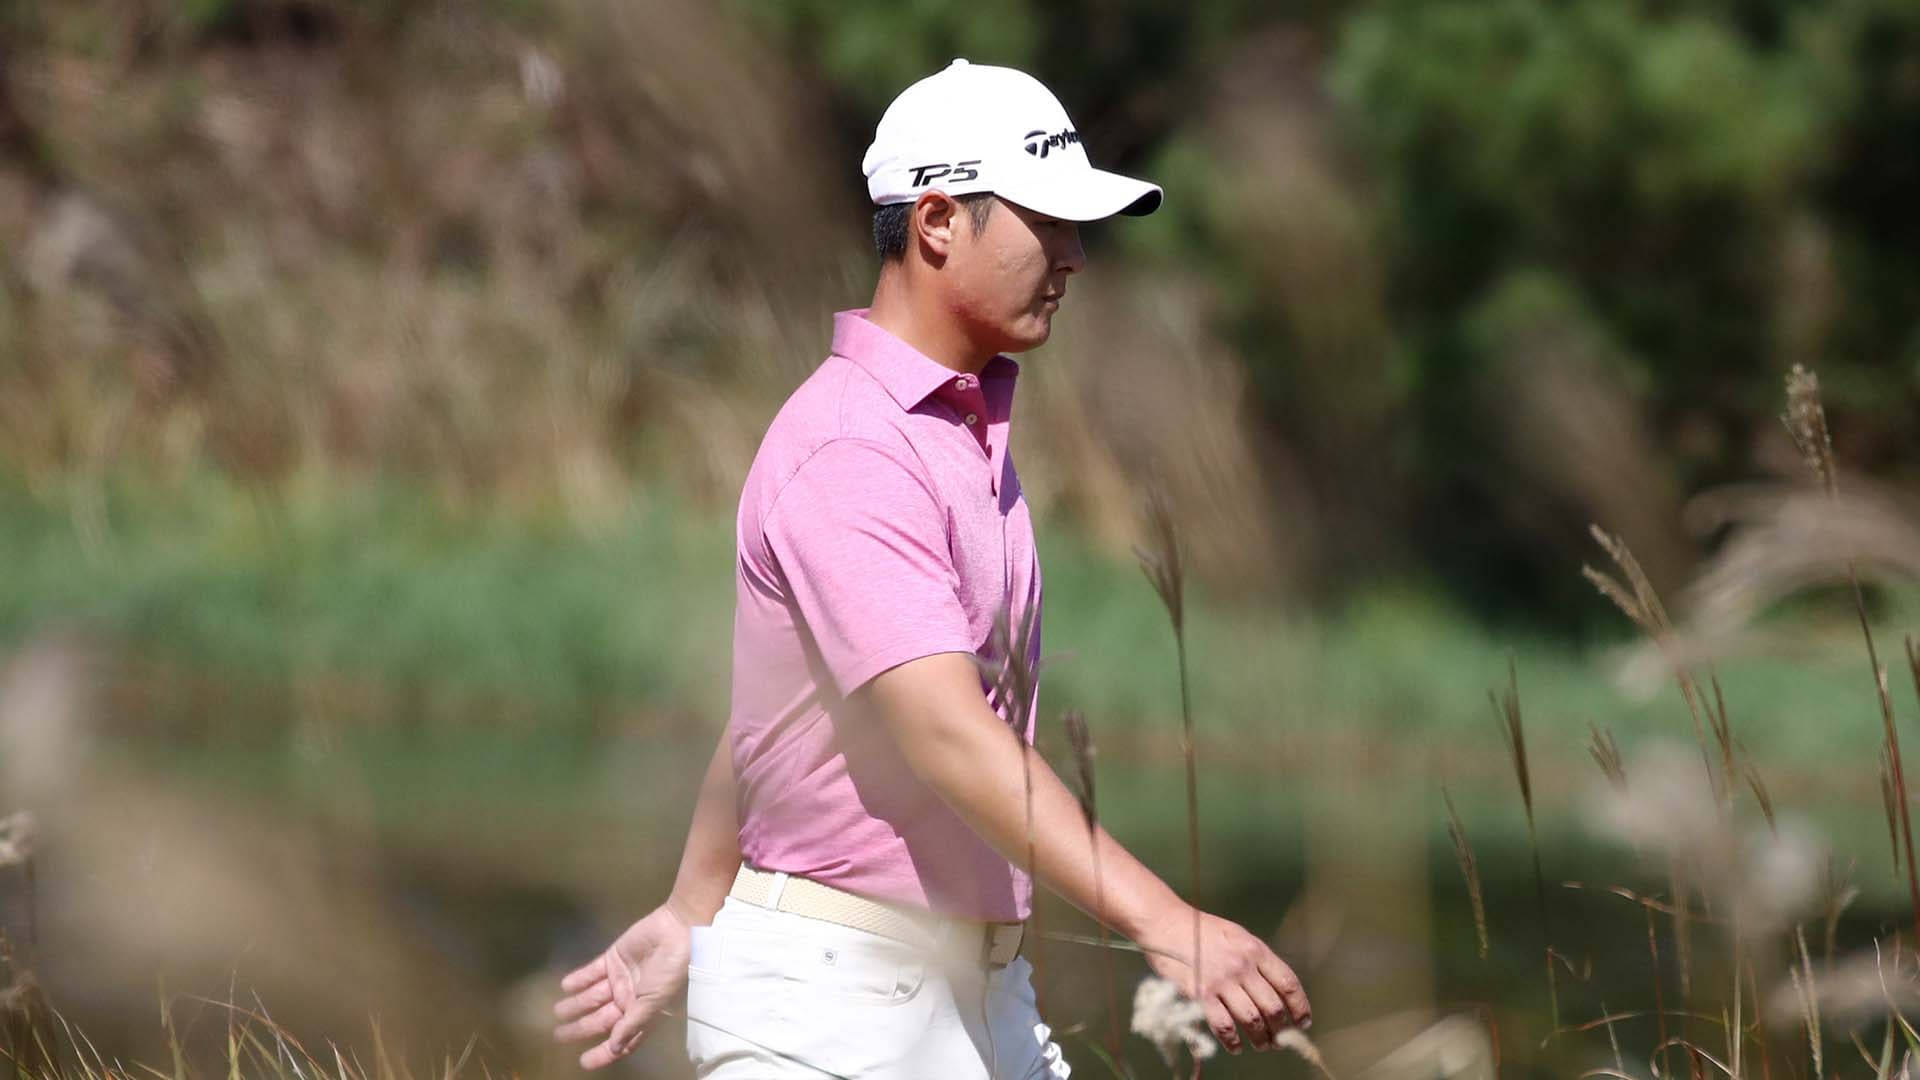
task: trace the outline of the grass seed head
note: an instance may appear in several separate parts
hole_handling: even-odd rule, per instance
[[[1617,791],[1624,793],[1627,787],[1627,779],[1624,766],[1616,740],[1610,730],[1590,723],[1589,727],[1590,735],[1588,751],[1612,787]]]
[[[1076,793],[1085,819],[1090,828],[1098,822],[1094,767],[1095,749],[1089,727],[1083,715],[1076,710],[1069,710],[1064,717],[1064,725],[1080,782],[1080,790]]]
[[[1301,1058],[1319,1075],[1329,1080],[1335,1080],[1317,1047],[1305,1033],[1297,1027],[1286,1027],[1275,1033],[1272,1040],[1274,1048],[1288,1050]]]
[[[1204,1008],[1185,996],[1172,981],[1150,974],[1136,987],[1130,1030],[1153,1044],[1166,1064],[1172,1067],[1180,1050],[1184,1047],[1195,1062],[1208,1060],[1217,1054],[1219,1046],[1207,1029]]]
[[[1517,670],[1514,660],[1509,657],[1509,686],[1498,696],[1490,689],[1488,697],[1504,740],[1507,744],[1529,822],[1533,821],[1534,811],[1532,779],[1517,686]]]
[[[1590,533],[1623,574],[1625,585],[1589,567],[1583,567],[1583,575],[1650,636],[1664,637],[1672,628],[1664,607],[1645,572],[1622,538],[1608,533],[1596,524],[1590,524]]]
[[[1178,530],[1169,500],[1163,491],[1156,489],[1148,495],[1147,512],[1148,537],[1146,546],[1135,548],[1135,555],[1166,608],[1177,632],[1184,630],[1184,575]]]
[[[1610,601],[1637,626],[1647,630],[1649,624],[1648,617],[1625,587],[1608,575],[1584,564],[1581,573],[1604,597]]]
[[[1836,473],[1831,439],[1823,407],[1818,376],[1796,363],[1786,377],[1787,408],[1781,419],[1816,479],[1830,492],[1836,490]]]
[[[1466,835],[1464,826],[1444,782],[1440,787],[1448,816],[1449,833],[1454,845],[1456,858],[1466,882],[1476,933],[1479,958],[1485,961],[1489,954],[1489,936],[1482,887],[1477,867],[1477,860]]]

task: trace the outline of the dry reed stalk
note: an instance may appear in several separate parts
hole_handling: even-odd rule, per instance
[[[1878,777],[1885,819],[1889,832],[1892,865],[1897,874],[1902,865],[1900,849],[1901,833],[1899,822],[1899,797],[1896,792],[1892,766],[1887,748],[1883,745],[1879,758]]]
[[[1712,705],[1708,712],[1708,719],[1722,755],[1722,774],[1728,788],[1727,796],[1730,801],[1733,784],[1735,747],[1721,683],[1714,668],[1710,664],[1707,669],[1709,684],[1712,694]]]
[[[1726,1032],[1728,1047],[1728,1057],[1731,1063],[1731,1076],[1737,1079],[1742,1075],[1742,1063],[1745,1041],[1743,1022],[1743,1014],[1745,1001],[1742,969],[1747,966],[1743,949],[1737,944],[1741,939],[1741,927],[1739,902],[1736,898],[1734,906],[1732,939],[1736,942],[1733,977],[1733,1003],[1731,1021],[1726,1024]]]
[[[1778,828],[1770,792],[1756,766],[1751,760],[1743,762],[1742,771],[1770,832],[1777,836]]]
[[[1794,936],[1801,967],[1797,969],[1789,966],[1789,974],[1801,1003],[1802,1019],[1807,1029],[1814,1076],[1825,1076],[1823,1066],[1823,1050],[1820,1027],[1818,996],[1814,991],[1814,975],[1803,929],[1796,926]]]
[[[1001,659],[995,679],[995,699],[1007,709],[1011,729],[1021,754],[1024,792],[1026,853],[1025,868],[1029,881],[1035,880],[1036,856],[1034,830],[1032,750],[1029,740],[1033,722],[1032,712],[1039,674],[1039,664],[1031,655],[1039,613],[1036,609],[1027,611],[1018,628],[1014,628],[1010,606],[1003,606],[996,617],[993,635]],[[1041,935],[1037,902],[1029,917],[1037,940]],[[1041,981],[1036,970],[1035,988],[1038,999]],[[1040,959],[1036,948],[1036,969]]]
[[[1087,722],[1081,712],[1070,710],[1064,715],[1064,725],[1080,781],[1079,801],[1087,828],[1095,883],[1096,909],[1104,912],[1104,891],[1098,841],[1098,816],[1094,761],[1097,751]],[[1103,955],[1104,977],[1109,1017],[1109,1055],[1116,1062],[1122,1053],[1122,1039],[1113,956],[1106,924],[1097,919],[1099,944]]]
[[[1833,969],[1837,946],[1837,930],[1844,911],[1859,897],[1860,889],[1851,884],[1851,861],[1845,874],[1838,870],[1833,856],[1829,854],[1822,873],[1821,891],[1825,921],[1823,970],[1830,974]]]
[[[1717,718],[1686,665],[1664,605],[1624,540],[1593,524],[1589,532],[1619,568],[1628,585],[1584,564],[1581,572],[1603,596],[1611,601],[1652,640],[1666,658],[1691,718],[1709,783],[1717,799],[1724,801],[1731,782],[1732,739],[1723,711]],[[1724,777],[1715,775],[1706,732],[1710,722],[1722,749]]]
[[[1688,898],[1691,894],[1691,887],[1682,870],[1682,861],[1676,857],[1669,857],[1669,878],[1674,902],[1672,911],[1675,933],[1675,953],[1682,996],[1681,1012],[1689,1017],[1692,1012],[1691,975],[1691,947],[1690,914]],[[1683,1019],[1683,1032],[1689,1023]]]
[[[1169,502],[1163,492],[1156,490],[1148,498],[1149,548],[1135,550],[1136,557],[1167,610],[1175,635],[1182,720],[1182,749],[1185,766],[1191,889],[1194,899],[1192,966],[1196,996],[1202,987],[1201,922],[1197,901],[1201,890],[1201,864],[1195,744],[1184,623],[1184,578],[1178,531]]]
[[[1561,1027],[1551,930],[1549,922],[1544,875],[1537,836],[1530,765],[1526,747],[1523,721],[1517,687],[1517,663],[1509,656],[1509,685],[1503,694],[1496,696],[1493,690],[1488,690],[1488,698],[1509,751],[1524,806],[1536,895],[1537,914],[1542,936],[1553,1034],[1557,1034]]]
[[[1886,669],[1881,664],[1869,621],[1854,555],[1850,550],[1844,560],[1858,623],[1865,643],[1883,720],[1883,733],[1892,775],[1892,786],[1897,798],[1916,942],[1920,947],[1920,875],[1914,866],[1912,826],[1894,711],[1888,687]],[[1817,375],[1796,363],[1786,377],[1787,408],[1780,418],[1829,500],[1838,500],[1837,469]],[[1920,662],[1908,641],[1909,664],[1920,687]]]
[[[1757,975],[1750,957],[1746,965],[1747,983],[1750,1000],[1754,1003],[1754,1032],[1761,1063],[1762,1080],[1771,1080],[1772,1051],[1768,1034],[1766,1014],[1762,1008],[1762,1000],[1759,993]]]
[[[1647,928],[1647,938],[1650,957],[1650,967],[1653,977],[1658,1044],[1664,1048],[1668,1042],[1663,982],[1653,906],[1643,905]],[[1660,1075],[1670,1075],[1670,1057],[1663,1049],[1660,1053]]]
[[[1449,833],[1455,848],[1456,858],[1466,882],[1476,933],[1479,958],[1484,962],[1489,954],[1489,936],[1481,883],[1477,868],[1477,861],[1447,787],[1443,781],[1441,791],[1448,816]]]
[[[1613,1057],[1616,1072],[1626,1076],[1624,1060],[1614,1025],[1614,1019],[1611,1015],[1603,999],[1600,1003],[1601,1012],[1605,1023],[1605,1028]]]
[[[1594,525],[1589,531],[1623,573],[1626,585],[1586,565],[1582,574],[1648,636],[1665,657],[1691,717],[1704,769],[1724,826],[1730,824],[1733,791],[1737,774],[1737,750],[1721,684],[1710,663],[1707,667],[1707,686],[1704,691],[1686,663],[1687,653],[1678,642],[1672,622],[1660,598],[1624,540]],[[1683,1013],[1692,1015],[1691,954],[1688,907],[1689,886],[1678,859],[1669,859],[1674,901],[1675,949],[1679,970]],[[1688,1049],[1691,1070],[1698,1075],[1702,1057],[1711,1060],[1685,1033],[1671,1041]],[[1736,980],[1745,950],[1736,933],[1734,940]],[[1771,822],[1771,805],[1763,786],[1755,789]],[[1714,748],[1718,748],[1719,770],[1714,765]]]
[[[1920,1033],[1907,1020],[1886,980],[1885,959],[1880,952],[1880,944],[1877,940],[1874,944],[1876,977],[1881,989],[1886,1012],[1897,1024],[1909,1048],[1908,1053],[1904,1056],[1901,1077],[1906,1078],[1914,1076],[1915,1051],[1920,1049]],[[1893,959],[1896,979],[1899,977],[1900,953],[1897,931],[1894,936]]]

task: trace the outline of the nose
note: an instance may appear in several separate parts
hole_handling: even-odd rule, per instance
[[[1077,225],[1068,222],[1063,230],[1060,247],[1056,254],[1054,269],[1067,273],[1076,273],[1084,269],[1086,262],[1086,257],[1079,235]]]

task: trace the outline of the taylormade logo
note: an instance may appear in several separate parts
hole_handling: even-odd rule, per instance
[[[1029,132],[1023,139],[1025,152],[1045,160],[1052,148],[1063,148],[1069,145],[1078,144],[1081,140],[1077,131],[1070,129],[1050,134],[1041,129]]]

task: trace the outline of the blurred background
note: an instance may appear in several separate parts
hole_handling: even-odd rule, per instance
[[[1066,102],[1096,163],[1162,182],[1162,211],[1085,229],[1091,265],[1022,378],[1014,447],[1037,524],[1049,598],[1041,743],[1070,772],[1059,715],[1080,708],[1094,730],[1104,820],[1180,889],[1278,942],[1308,983],[1328,1064],[1343,1075],[1555,1075],[1646,1063],[1719,939],[1592,884],[1688,895],[1604,800],[1589,741],[1700,763],[1687,701],[1580,567],[1613,568],[1587,526],[1619,534],[1684,627],[1702,609],[1724,616],[1688,662],[1715,658],[1732,735],[1724,797],[1741,829],[1797,838],[1788,869],[1818,877],[1844,952],[1910,917],[1874,682],[1840,560],[1862,552],[1866,602],[1903,726],[1919,714],[1901,650],[1919,544],[1908,504],[1920,439],[1920,4],[1910,0],[1321,0],[1300,4],[1095,0],[0,0],[0,815],[23,811],[0,854],[0,902],[14,987],[28,980],[110,1060],[170,1062],[166,1019],[189,1061],[221,1059],[229,1003],[267,1013],[310,1045],[387,1051],[430,1073],[477,1036],[476,1056],[538,1076],[577,1071],[545,1034],[558,977],[663,898],[728,697],[735,500],[772,411],[825,354],[832,311],[865,304],[875,274],[859,155],[892,95],[957,56],[1031,70]],[[1057,936],[1037,948],[1044,1000],[1079,1075],[1167,1072],[1144,1039],[1116,1039],[1101,951]],[[1182,521],[1203,843],[1199,881],[1189,873],[1174,634],[1134,556],[1147,492],[1163,491]],[[1852,517],[1804,501],[1805,465],[1780,422],[1783,375],[1797,362],[1819,371]],[[1516,672],[1537,846],[1490,690],[1504,692]],[[666,1023],[618,1073],[685,1077],[680,1028]],[[1297,1058],[1214,1060],[1207,1076],[1309,1075]],[[1747,971],[1746,1024],[1781,976],[1779,942]],[[1790,1007],[1760,1061],[1807,1050]],[[1141,962],[1115,960],[1121,1027]],[[1068,937],[1090,928],[1056,903],[1041,924]],[[1608,1014],[1639,1010],[1619,1025],[1548,1037]],[[1472,846],[1472,889],[1449,831]]]

